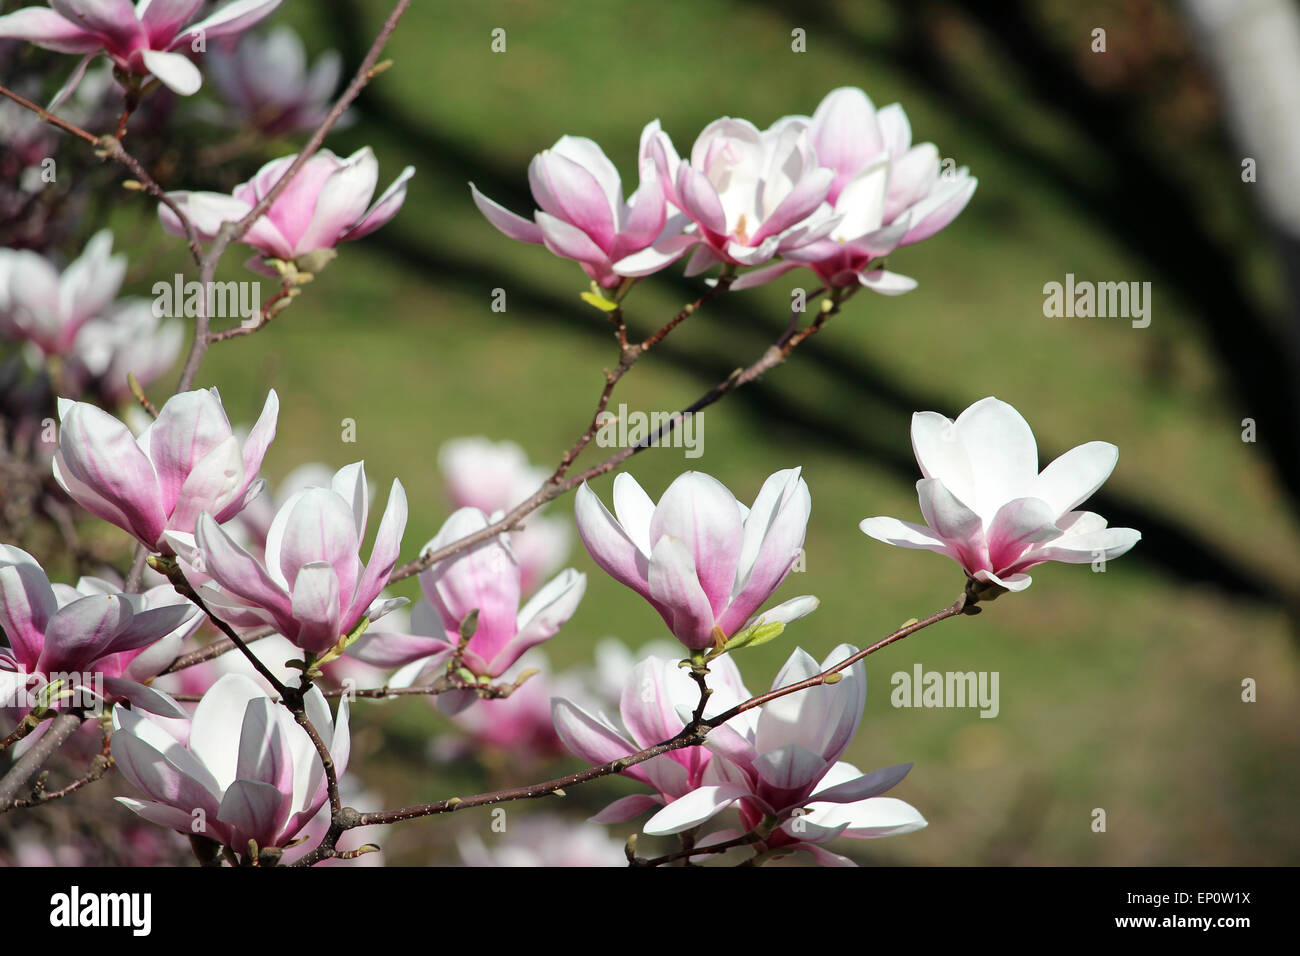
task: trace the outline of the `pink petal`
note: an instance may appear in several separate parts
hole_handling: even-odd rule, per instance
[[[649,566],[649,581],[651,598],[656,602],[675,637],[690,649],[698,649],[712,646],[714,617],[708,598],[698,580],[696,567],[690,549],[679,539],[665,535],[656,544]]]
[[[0,546],[0,623],[19,662],[30,672],[34,671],[44,642],[44,636],[49,620],[59,607],[54,592],[42,568],[30,554],[13,546]]]
[[[151,49],[143,49],[140,54],[145,67],[166,86],[174,92],[183,96],[194,95],[202,86],[202,76],[198,69],[185,54],[164,52]]]
[[[610,199],[594,174],[573,160],[552,150],[539,153],[529,165],[529,181],[534,197],[542,211],[582,232],[603,252],[609,249],[613,239],[615,227]]]
[[[137,40],[143,40],[143,31],[137,19],[133,5],[127,0],[50,0],[50,6],[67,20],[85,30],[98,35],[112,54],[127,55],[133,48]]]
[[[74,602],[60,609],[51,616],[46,629],[44,645],[38,665],[40,672],[48,674],[58,671],[90,670],[92,665],[107,649],[118,632],[130,623],[132,616],[130,605],[121,596],[95,595]]]
[[[151,0],[139,18],[147,33],[151,46],[155,49],[165,49],[180,29],[195,13],[202,4],[201,0]]]
[[[166,525],[155,469],[125,425],[112,416],[93,406],[81,403],[66,403],[61,408],[60,441],[54,464],[54,478],[87,510],[133,534],[148,547],[154,548]]]
[[[403,205],[406,197],[407,183],[414,174],[414,167],[407,165],[396,180],[386,189],[359,221],[344,234],[343,238],[350,241],[361,238],[380,228],[392,219]]]
[[[1043,469],[1032,484],[1032,495],[1047,502],[1058,517],[1070,511],[1092,496],[1110,476],[1118,460],[1118,448],[1110,443],[1094,441],[1076,447],[1060,456]]]
[[[601,569],[649,600],[648,557],[642,553],[622,525],[613,517],[594,491],[584,482],[575,495],[575,520],[580,538],[594,561]]]
[[[507,210],[478,191],[474,184],[470,183],[472,198],[478,208],[491,224],[508,237],[517,240],[537,244],[543,244],[543,236],[540,228],[535,224]]]
[[[0,18],[0,38],[9,38],[25,40],[43,48],[62,53],[91,53],[101,49],[103,44],[99,37],[51,9],[32,6],[21,9]]]
[[[282,0],[236,0],[219,9],[203,20],[193,25],[176,39],[174,46],[189,42],[192,37],[200,33],[205,33],[208,39],[233,35],[254,25],[275,10]]]
[[[1038,455],[1033,433],[1022,415],[1012,406],[990,396],[969,407],[955,420],[954,429],[970,460],[977,501],[966,503],[988,521],[995,511],[1004,502],[1027,495],[1038,475]]]
[[[734,496],[721,482],[701,472],[686,472],[675,480],[664,493],[653,513],[649,530],[649,542],[656,545],[663,536],[672,536],[686,546],[698,578],[698,586],[702,588],[714,615],[720,615],[730,600],[745,536],[738,504]]]
[[[182,488],[191,471],[214,450],[228,443],[233,436],[227,417],[218,397],[210,390],[195,390],[174,396],[165,403],[156,420],[149,425],[141,442],[147,449],[157,475],[163,508],[169,515],[175,508]],[[233,447],[238,457],[238,443]]]
[[[351,227],[360,221],[374,193],[378,178],[378,163],[369,147],[364,147],[351,156],[322,183],[316,196],[309,222],[295,242],[295,252],[299,255],[322,248],[331,248],[339,242]]]
[[[840,88],[830,92],[821,102],[814,114],[809,131],[809,138],[820,164],[835,170],[836,178],[831,190],[831,196],[838,196],[840,188],[883,149],[884,143],[877,121],[874,107],[870,100],[861,90],[854,88]]]
[[[652,835],[666,835],[678,833],[699,825],[723,810],[736,800],[748,795],[748,788],[735,784],[720,784],[698,788],[669,804],[653,816],[643,827],[643,832]]]
[[[380,522],[371,554],[351,602],[354,613],[363,613],[387,584],[393,569],[400,555],[401,540],[408,518],[408,506],[405,491],[400,481],[394,479],[385,510]]]

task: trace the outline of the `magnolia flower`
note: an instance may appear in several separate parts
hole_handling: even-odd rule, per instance
[[[200,0],[139,0],[133,6],[130,0],[50,0],[49,8],[32,6],[0,18],[0,38],[18,38],[57,52],[86,54],[58,99],[67,95],[80,79],[92,57],[104,52],[121,71],[139,76],[152,75],[179,95],[191,95],[199,90],[202,80],[199,71],[185,53],[204,51],[208,40],[239,33],[271,14],[281,0],[233,0],[204,19],[186,26],[202,4]]]
[[[775,699],[758,709],[737,716],[709,734],[705,745],[714,756],[701,775],[701,785],[664,807],[645,825],[644,832],[654,835],[673,834],[697,827],[732,805],[737,806],[744,833],[766,825],[771,833],[752,846],[760,852],[807,850],[822,864],[851,865],[851,861],[818,846],[838,836],[869,838],[905,833],[925,827],[926,821],[914,808],[900,800],[878,796],[904,779],[911,763],[863,774],[853,765],[839,761],[861,722],[866,696],[866,673],[861,661],[843,670],[839,683],[819,685]],[[773,690],[804,680],[848,659],[858,649],[840,644],[821,664],[797,647],[771,685]],[[714,842],[741,833],[713,833]]]
[[[277,513],[268,532],[264,562],[259,562],[235,541],[210,513],[199,515],[195,534],[196,550],[180,537],[173,537],[184,573],[220,618],[235,627],[271,626],[299,647],[313,654],[323,653],[356,628],[363,618],[372,620],[405,603],[405,599],[377,600],[397,561],[407,517],[407,499],[401,482],[394,479],[368,563],[363,566],[359,554],[368,519],[368,490],[362,461],[335,472],[330,488],[309,488],[293,494]]]
[[[1108,527],[1105,519],[1095,513],[1073,510],[1104,484],[1118,461],[1116,446],[1095,440],[1067,451],[1039,473],[1036,442],[1027,421],[1009,404],[990,396],[972,405],[954,421],[934,412],[915,413],[912,420],[912,446],[924,477],[916,484],[925,526],[882,516],[863,520],[859,526],[866,534],[890,544],[939,552],[958,562],[970,578],[985,585],[980,596],[992,598],[1006,590],[1021,591],[1031,584],[1027,569],[1045,561],[1083,563],[1120,557],[1142,538],[1138,530]]]
[[[143,299],[127,299],[114,304],[102,316],[87,323],[77,337],[65,366],[65,384],[70,380],[81,386],[93,381],[98,392],[110,402],[120,404],[131,396],[128,375],[133,373],[142,387],[147,387],[168,371],[175,363],[184,344],[185,330],[180,319],[163,320],[154,314],[152,303]]]
[[[510,238],[545,246],[556,255],[577,261],[588,275],[603,287],[616,288],[627,275],[642,274],[621,270],[619,261],[652,245],[664,232],[667,214],[664,196],[654,165],[643,158],[640,167],[641,182],[636,192],[625,202],[618,172],[597,143],[582,137],[564,136],[550,149],[537,154],[529,165],[530,188],[539,207],[532,222],[511,212],[483,195],[470,183],[473,200],[488,221]],[[658,128],[653,122],[642,132],[642,153],[647,138]]]
[[[548,471],[530,464],[522,448],[512,441],[493,442],[485,437],[474,436],[451,439],[438,448],[438,461],[453,507],[476,507],[488,515],[509,511],[535,493],[550,475]],[[571,546],[571,530],[566,522],[533,512],[523,527],[510,533],[510,546],[522,572],[521,590],[528,594],[564,564]]]
[[[274,437],[279,405],[275,390],[271,390],[258,421],[242,445],[234,435],[216,388],[182,393],[169,398],[154,421],[136,439],[122,422],[93,405],[59,399],[59,444],[53,460],[53,475],[66,492],[91,513],[131,533],[150,550],[170,555],[172,546],[164,539],[165,532],[193,533],[200,513],[206,512],[222,522],[237,514],[262,488],[256,477],[269,444]]]
[[[81,255],[61,272],[42,256],[27,250],[0,250],[0,328],[8,337],[28,341],[46,356],[59,356],[70,352],[83,326],[105,313],[118,293],[126,270],[126,256],[112,254],[113,237],[109,230],[101,230],[90,239]]]
[[[324,52],[309,71],[303,42],[289,26],[280,25],[263,36],[245,33],[232,53],[214,48],[208,60],[209,70],[224,99],[234,107],[240,119],[267,136],[285,135],[318,128],[331,107],[331,98],[342,74],[342,57],[335,49]]]
[[[675,637],[691,650],[710,648],[761,620],[753,615],[780,585],[799,557],[812,502],[807,485],[797,468],[778,471],[766,480],[751,509],[744,506],[717,480],[700,472],[686,472],[673,482],[656,505],[630,475],[620,473],[613,482],[616,519],[585,483],[576,494],[575,513],[579,535],[597,565],[646,599],[662,617]],[[814,611],[817,599],[805,595],[772,608],[761,616],[762,623],[787,623]]]
[[[156,590],[144,595],[119,593],[105,582],[84,579],[82,589],[51,583],[36,559],[17,547],[0,545],[0,624],[10,644],[0,648],[0,700],[8,699],[16,690],[37,691],[50,681],[74,679],[76,683],[60,690],[76,690],[83,700],[98,693],[97,682],[102,684],[103,696],[110,700],[127,699],[139,707],[169,716],[184,716],[172,699],[141,684],[171,662],[179,643],[199,626],[198,609],[187,602],[169,599]],[[142,650],[155,643],[162,644],[161,655]]]
[[[575,611],[586,589],[586,576],[570,568],[562,571],[520,609],[520,569],[503,537],[496,536],[430,566],[418,576],[426,600],[413,607],[409,634],[379,633],[364,635],[354,648],[355,655],[367,663],[383,667],[409,666],[413,674],[424,673],[445,663],[457,649],[462,622],[477,610],[477,626],[463,653],[462,664],[477,676],[499,677],[526,651],[554,636]],[[488,517],[476,508],[462,508],[453,513],[423,551],[437,550],[489,526]],[[470,704],[473,696],[449,703],[453,710]]]
[[[978,184],[965,167],[941,173],[940,154],[932,142],[913,146],[911,128],[902,106],[896,103],[877,111],[865,93],[856,87],[832,90],[819,104],[807,132],[820,163],[835,173],[827,198],[840,220],[829,236],[789,253],[785,262],[740,277],[732,288],[751,287],[804,264],[812,268],[827,285],[840,287],[862,285],[884,294],[899,294],[915,288],[915,280],[881,269],[877,261],[897,248],[921,241],[942,230],[964,209]]]
[[[633,670],[623,688],[619,705],[622,728],[600,714],[593,714],[561,696],[552,700],[552,712],[556,733],[572,753],[595,766],[625,757],[674,737],[687,725],[700,699],[699,685],[671,658],[649,657],[640,662]],[[655,794],[635,794],[614,801],[592,818],[593,822],[608,823],[620,822],[683,797],[700,787],[713,754],[700,746],[676,749],[629,767],[621,773],[653,788]],[[710,718],[751,697],[729,655],[711,662],[708,683],[713,691],[703,715]]]
[[[286,261],[303,260],[302,267],[310,273],[319,270],[321,263],[303,257],[367,235],[389,222],[405,202],[406,184],[415,171],[409,165],[372,205],[371,200],[378,181],[378,163],[368,145],[343,160],[326,148],[313,154],[288,186],[272,202],[266,214],[254,222],[239,241],[254,247],[265,257]],[[168,194],[186,214],[203,240],[213,239],[225,222],[240,221],[273,188],[298,156],[292,155],[268,162],[248,181],[235,187],[232,195],[209,192],[174,192]],[[166,205],[157,207],[163,228],[174,235],[185,235],[179,219]]]
[[[160,724],[122,708],[114,708],[111,753],[120,772],[148,799],[116,798],[119,802],[150,821],[188,835],[197,834],[243,853],[254,840],[259,850],[286,847],[309,824],[328,798],[327,783],[321,760],[306,731],[296,723],[289,711],[275,703],[249,678],[232,674],[221,678],[201,699],[182,743]],[[329,752],[339,776],[346,770],[350,748],[348,701],[342,697],[334,720],[319,688],[312,687],[303,698],[307,715]]]
[[[807,119],[787,115],[762,132],[745,120],[722,118],[705,127],[695,142],[688,162],[680,160],[668,136],[654,122],[643,136],[642,154],[653,161],[668,199],[695,224],[687,233],[669,231],[653,247],[618,264],[625,274],[641,275],[664,267],[693,245],[700,244],[686,271],[694,275],[719,262],[754,267],[828,235],[838,221],[826,199],[835,174],[820,165],[807,133]]]

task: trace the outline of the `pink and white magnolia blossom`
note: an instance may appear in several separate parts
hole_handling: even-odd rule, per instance
[[[327,800],[327,782],[320,758],[306,731],[297,724],[289,711],[269,698],[250,678],[235,674],[223,676],[205,693],[184,733],[184,744],[165,726],[122,708],[114,708],[113,759],[125,778],[146,795],[144,800],[119,796],[116,800],[146,819],[187,835],[197,834],[244,853],[252,839],[260,849],[287,847],[312,820]],[[337,718],[332,717],[322,692],[313,686],[304,697],[305,712],[330,753],[339,777],[346,771],[350,751],[349,712],[346,697],[339,700]]]
[[[215,84],[234,111],[233,120],[251,127],[268,136],[281,136],[315,129],[321,124],[332,105],[331,99],[341,77],[343,56],[336,50],[328,50],[308,69],[306,52],[299,36],[288,26],[280,25],[263,35],[245,33],[231,52],[219,45],[210,52],[207,64]],[[346,113],[335,126],[336,130],[345,125]]]
[[[1118,557],[1133,547],[1142,535],[1132,528],[1108,528],[1106,519],[1092,512],[1074,510],[1104,483],[1117,463],[1118,448],[1097,440],[1071,449],[1039,472],[1037,447],[1030,426],[1014,407],[991,396],[972,405],[953,421],[936,412],[917,412],[912,418],[912,446],[924,477],[916,483],[925,526],[884,516],[862,520],[860,529],[875,539],[903,547],[937,551],[957,561],[971,578],[988,586],[983,597],[993,597],[1005,590],[1020,591],[1031,585],[1026,570],[1045,561],[1084,563]]]
[[[687,267],[687,275],[697,274],[720,262],[740,266],[757,266],[827,236],[839,221],[827,200],[835,173],[821,166],[808,134],[807,118],[787,115],[762,132],[747,121],[725,117],[710,124],[699,134],[688,161],[680,160],[668,136],[653,122],[642,139],[642,156],[652,160],[669,201],[693,223],[685,230],[666,230],[663,239],[650,248],[617,264],[623,274],[641,275],[661,269],[695,245],[696,251]]]
[[[112,254],[113,236],[109,230],[101,230],[92,237],[79,257],[61,271],[41,255],[27,250],[0,250],[0,331],[10,338],[28,342],[43,356],[61,356],[71,352],[82,328],[108,311],[119,291],[126,271],[126,256]]]
[[[967,205],[978,183],[965,167],[942,172],[939,151],[932,142],[913,145],[911,128],[902,106],[894,103],[877,111],[864,92],[856,88],[835,89],[820,102],[807,131],[820,163],[835,173],[828,197],[839,222],[828,236],[789,253],[785,262],[743,276],[732,285],[734,289],[760,284],[801,265],[807,265],[829,286],[840,287],[862,285],[884,294],[901,294],[916,287],[915,280],[880,268],[878,260],[897,248],[925,240],[947,226]]]
[[[530,464],[523,449],[512,441],[494,442],[482,435],[450,439],[439,448],[438,461],[452,505],[456,507],[475,507],[490,515],[511,510],[535,493],[550,476],[548,471]],[[539,510],[530,514],[523,527],[510,533],[510,546],[522,572],[521,590],[529,594],[564,565],[570,551],[572,534],[567,521],[547,516]]]
[[[810,492],[797,467],[774,473],[766,480],[751,508],[744,507],[722,483],[704,473],[689,471],[675,479],[656,505],[630,474],[617,475],[612,489],[617,520],[585,482],[576,494],[575,513],[579,535],[597,565],[642,596],[658,611],[675,637],[690,650],[710,648],[760,620],[754,614],[783,581],[799,557],[811,508]],[[803,595],[762,613],[762,622],[784,624],[810,613],[818,605],[814,597]]]
[[[125,594],[96,579],[83,579],[81,589],[50,582],[35,557],[16,547],[0,545],[0,622],[10,646],[0,646],[0,701],[11,699],[15,692],[35,693],[52,680],[76,679],[76,683],[58,690],[76,690],[83,705],[101,689],[106,700],[125,699],[142,708],[175,718],[184,714],[168,696],[141,684],[171,662],[181,641],[198,627],[200,620],[196,606],[155,589],[145,594]],[[153,653],[152,645],[159,645],[160,653]]]
[[[619,173],[597,143],[584,137],[562,136],[553,147],[536,155],[529,165],[529,184],[538,208],[531,222],[487,198],[470,183],[472,198],[485,217],[501,232],[513,239],[546,246],[553,254],[577,261],[589,277],[607,289],[617,287],[627,276],[647,273],[623,271],[618,262],[649,247],[665,234],[667,214],[665,199],[654,164],[645,159],[645,142],[659,124],[651,123],[642,132],[642,157],[638,190],[625,202]]]
[[[552,716],[557,734],[571,753],[596,766],[633,754],[676,736],[690,720],[701,696],[699,686],[674,659],[650,656],[636,664],[623,687],[619,703],[620,727],[601,713],[593,713],[562,696],[552,699]],[[701,746],[676,749],[629,767],[621,773],[654,789],[654,794],[636,794],[615,800],[591,819],[596,822],[611,823],[625,821],[648,810],[668,804],[700,788],[713,754]],[[730,655],[711,661],[708,685],[713,690],[703,714],[708,719],[751,697]]]
[[[64,382],[84,389],[91,385],[110,402],[120,404],[131,398],[128,375],[134,375],[142,387],[147,387],[168,371],[175,363],[184,344],[185,330],[180,319],[163,319],[154,314],[153,304],[145,299],[133,298],[116,302],[99,318],[92,320],[82,327],[64,366]]]
[[[496,536],[430,566],[418,576],[425,599],[412,609],[409,633],[367,633],[354,646],[353,653],[364,662],[381,667],[409,667],[411,678],[445,664],[458,647],[460,625],[473,612],[478,611],[477,626],[463,653],[462,664],[480,677],[499,677],[529,649],[553,637],[576,610],[586,589],[586,576],[570,568],[558,574],[521,607],[521,570],[503,536]],[[452,514],[422,552],[437,550],[489,526],[488,517],[477,508],[461,508]],[[444,693],[438,701],[453,710],[464,708],[476,698]]]
[[[56,52],[86,55],[60,94],[59,100],[72,91],[92,57],[104,52],[122,72],[139,76],[152,75],[177,94],[191,95],[199,90],[202,76],[187,54],[204,50],[208,41],[237,34],[269,15],[282,0],[236,0],[219,8],[202,20],[189,24],[202,5],[202,0],[138,0],[134,5],[128,0],[50,0],[49,7],[29,6],[0,18],[0,38],[17,38]]]
[[[368,563],[362,565],[360,551],[368,520],[369,498],[363,462],[356,462],[335,472],[330,487],[308,488],[293,494],[278,511],[268,532],[263,562],[255,559],[207,512],[198,517],[193,548],[179,536],[173,537],[186,576],[220,618],[236,628],[270,626],[308,653],[322,654],[357,627],[363,617],[372,621],[407,602],[403,598],[379,599],[397,561],[408,514],[406,497],[401,481],[394,479]]]
[[[323,264],[303,258],[372,233],[393,218],[404,203],[407,183],[415,169],[410,166],[371,204],[378,180],[378,163],[368,145],[344,159],[324,148],[312,155],[288,186],[274,199],[265,215],[256,220],[239,241],[257,249],[263,257],[285,261],[300,261],[307,272],[316,272]],[[240,221],[274,187],[298,156],[294,154],[268,162],[251,179],[235,187],[232,194],[181,191],[167,194],[189,217],[201,239],[212,240],[225,222]],[[164,229],[174,235],[185,235],[178,216],[162,203],[157,209]],[[260,272],[275,275],[254,258],[246,264]]]
[[[807,850],[822,864],[852,865],[851,861],[819,846],[839,836],[869,838],[912,832],[927,825],[920,813],[901,800],[879,796],[900,782],[913,765],[906,764],[866,773],[841,760],[862,719],[866,696],[866,671],[861,661],[843,670],[839,683],[819,685],[784,696],[737,716],[710,733],[704,745],[713,755],[701,776],[700,785],[656,813],[643,828],[648,835],[674,834],[699,826],[735,804],[743,829],[738,832],[722,831],[711,836],[715,841],[749,832],[762,825],[773,827],[769,835],[753,845],[758,852]],[[842,643],[821,664],[797,647],[773,682],[772,689],[798,683],[846,660],[858,650]]]
[[[192,534],[200,513],[207,512],[223,522],[237,513],[262,489],[256,478],[267,448],[274,437],[279,406],[275,390],[271,390],[257,422],[242,445],[233,432],[216,388],[176,394],[166,402],[155,420],[136,438],[121,421],[93,405],[59,399],[59,444],[53,460],[53,476],[69,495],[93,514],[131,533],[151,551],[172,554],[166,533]]]

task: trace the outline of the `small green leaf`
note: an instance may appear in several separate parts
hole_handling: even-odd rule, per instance
[[[747,647],[756,647],[766,643],[781,635],[785,628],[785,623],[778,621],[767,623],[761,621],[756,624],[739,632],[727,641],[724,650],[729,651]]]
[[[579,295],[583,301],[604,312],[613,312],[619,308],[618,303],[610,300],[601,295],[588,291],[584,291]]]

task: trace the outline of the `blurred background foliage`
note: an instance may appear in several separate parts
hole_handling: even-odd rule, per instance
[[[806,3],[663,0],[656,2],[482,0],[472,4],[414,3],[384,54],[396,63],[361,96],[354,124],[326,143],[342,155],[369,143],[381,162],[381,188],[409,162],[417,168],[405,207],[392,224],[342,254],[267,331],[214,346],[199,381],[219,387],[233,419],[251,421],[271,385],[283,396],[279,433],[266,462],[273,480],[307,459],[339,466],[362,457],[376,486],[400,476],[413,505],[404,552],[413,557],[449,513],[435,457],[445,439],[476,434],[519,442],[535,463],[552,464],[585,425],[615,350],[606,320],[577,299],[587,281],[575,265],[500,236],[472,206],[467,181],[515,211],[529,211],[528,159],[566,133],[595,138],[630,181],[641,126],[658,117],[682,153],[711,118],[732,114],[765,126],[785,113],[808,113],[835,86],[861,86],[877,105],[903,103],[917,141],[931,140],[981,181],[969,208],[940,236],[891,256],[891,268],[919,279],[919,289],[896,299],[863,294],[783,367],[705,412],[703,458],[665,447],[636,456],[628,469],[655,497],[685,468],[704,469],[749,501],[772,470],[801,464],[814,497],[805,571],[790,577],[777,597],[817,593],[821,610],[738,661],[752,690],[765,688],[795,643],[820,658],[841,641],[862,645],[950,603],[963,585],[957,567],[930,553],[887,548],[857,531],[859,519],[881,513],[919,521],[908,427],[913,410],[955,413],[990,393],[1014,404],[1034,427],[1043,461],[1093,438],[1119,445],[1119,467],[1091,507],[1145,539],[1100,575],[1083,566],[1042,565],[1030,589],[904,641],[870,659],[867,713],[848,758],[864,768],[917,762],[895,794],[921,809],[931,826],[907,837],[834,845],[865,864],[1283,864],[1300,862],[1296,606],[1300,577],[1295,418],[1278,316],[1285,311],[1284,283],[1223,126],[1220,104],[1175,6],[1153,0],[1000,3],[924,0]],[[615,395],[632,410],[675,410],[759,355],[787,324],[791,287],[816,285],[806,272],[710,304],[634,370]],[[448,725],[425,700],[357,704],[353,766],[374,802],[390,806],[538,779],[577,762],[526,770],[515,753],[444,763],[430,755],[430,738]],[[545,650],[555,667],[589,664],[596,640],[614,635],[634,648],[663,635],[661,621],[636,595],[602,575],[577,545],[570,561],[591,579],[580,611]],[[1044,318],[1043,285],[1069,273],[1083,280],[1152,282],[1152,325],[1144,330],[1118,318]],[[1001,711],[893,709],[889,676],[920,663],[927,670],[1000,672]],[[169,188],[228,188],[302,140],[266,141],[194,182],[194,153],[221,141],[132,132]],[[314,53],[333,46],[355,67],[387,11],[384,2],[286,3],[272,21],[293,23]],[[189,266],[181,243],[162,236],[147,202],[100,197],[131,262],[134,292]],[[443,860],[459,827],[487,834],[486,813],[405,823],[380,839],[392,864]],[[639,285],[627,302],[633,328],[648,333],[704,288],[676,267]],[[634,787],[612,780],[573,790],[566,802],[581,817]],[[247,278],[233,251],[218,278]],[[1259,442],[1242,441],[1242,419],[1257,420]],[[1107,30],[1107,52],[1091,51],[1093,28]],[[793,29],[806,30],[807,53],[791,52]],[[506,30],[506,52],[490,51],[492,29]],[[1242,702],[1243,679],[1258,682],[1258,701]],[[1092,832],[1093,808],[1106,810],[1107,832]],[[346,418],[356,420],[356,444],[340,441]],[[507,310],[490,309],[496,288],[506,290]],[[570,516],[570,498],[548,510]]]

